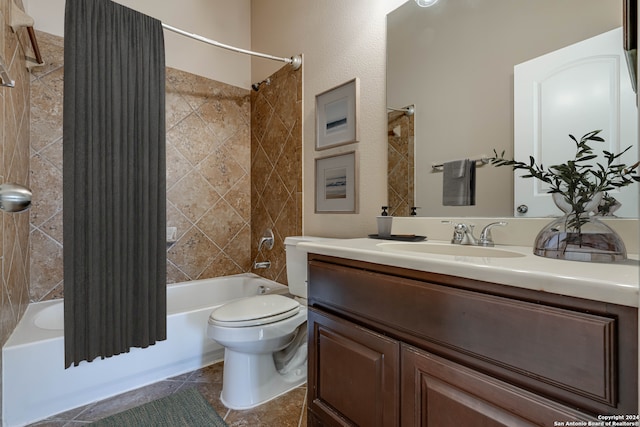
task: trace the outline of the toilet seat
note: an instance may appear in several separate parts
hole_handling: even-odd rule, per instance
[[[293,299],[285,297],[281,295],[258,295],[233,301],[217,308],[210,314],[208,324],[227,327],[245,327],[262,325],[279,321],[293,316],[299,312],[301,305]]]

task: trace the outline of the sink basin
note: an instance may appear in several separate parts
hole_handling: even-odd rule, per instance
[[[461,245],[430,243],[381,243],[377,245],[384,251],[395,252],[407,252],[444,255],[468,257],[495,258],[509,258],[524,257],[525,255],[518,252],[492,247],[488,247]]]

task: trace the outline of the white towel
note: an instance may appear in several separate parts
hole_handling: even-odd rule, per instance
[[[465,159],[443,163],[443,206],[464,206],[475,205],[475,161]]]

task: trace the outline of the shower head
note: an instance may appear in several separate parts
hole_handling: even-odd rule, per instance
[[[20,212],[30,207],[32,195],[31,190],[21,185],[12,183],[6,183],[1,185],[0,186],[0,209],[7,212]]]
[[[409,106],[402,108],[398,109],[398,108],[387,107],[388,112],[389,111],[394,111],[403,112],[407,116],[411,116],[415,114],[415,106],[413,105],[409,105]]]
[[[268,78],[260,82],[252,84],[252,89],[257,92],[262,84],[270,85],[270,78]]]

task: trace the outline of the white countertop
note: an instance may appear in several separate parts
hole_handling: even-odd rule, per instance
[[[518,246],[496,245],[496,249],[501,249],[521,253],[523,257],[504,258],[459,256],[403,251],[391,252],[385,249],[383,244],[391,241],[363,238],[354,239],[334,239],[299,243],[298,248],[312,253],[437,273],[485,281],[552,293],[629,306],[638,307],[638,292],[640,276],[640,263],[638,255],[628,255],[628,260],[612,263],[602,263],[556,260],[533,255],[531,247]],[[429,240],[418,244],[451,244],[447,242]]]

